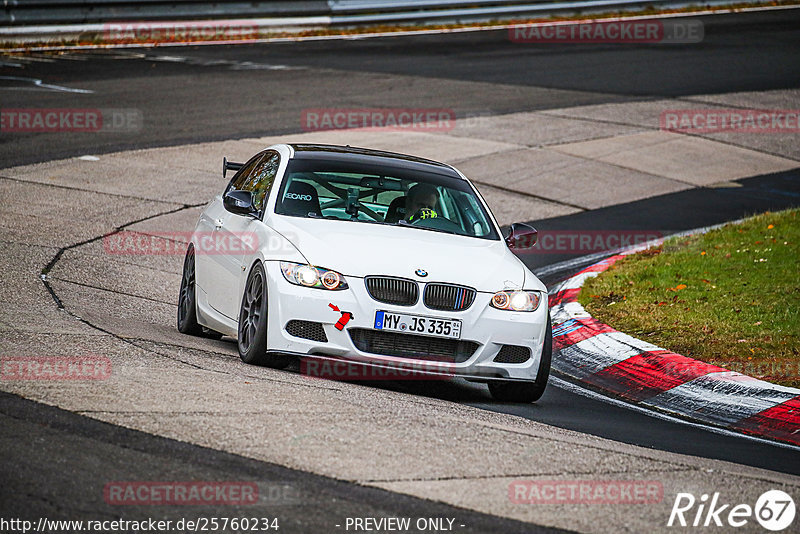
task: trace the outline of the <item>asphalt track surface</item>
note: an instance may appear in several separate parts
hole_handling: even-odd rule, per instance
[[[0,66],[0,94],[3,108],[37,107],[126,108],[142,111],[146,125],[140,132],[103,135],[88,133],[69,135],[37,133],[0,136],[0,168],[89,153],[300,132],[301,111],[310,108],[396,107],[453,109],[459,117],[475,114],[496,114],[689,95],[796,88],[800,75],[800,10],[703,17],[706,38],[700,43],[688,45],[539,45],[511,43],[505,30],[430,36],[256,45],[107,50],[72,54],[50,63],[37,60],[18,67]],[[8,80],[1,77],[28,77],[71,88],[85,88],[89,82],[97,89],[93,95],[36,89],[30,81]],[[15,63],[15,59],[0,57],[0,62]]]
[[[279,532],[344,532],[346,517],[376,517],[449,518],[454,520],[454,529],[466,533],[563,532],[555,529],[488,515],[374,488],[352,484],[112,425],[0,392],[0,427],[4,428],[0,441],[4,457],[0,465],[3,488],[0,492],[0,516],[37,522],[40,518],[82,520],[171,520],[209,518],[279,518]],[[238,506],[224,504],[195,506],[112,506],[104,501],[104,485],[111,480],[161,480],[165,477],[174,480],[212,481],[229,480],[258,483],[259,504]]]
[[[138,132],[103,136],[88,134],[23,134],[0,137],[0,167],[127,149],[297,132],[302,109],[325,107],[447,107],[464,116],[475,113],[502,113],[700,94],[796,88],[800,79],[800,10],[705,18],[705,41],[675,48],[652,45],[580,45],[520,46],[510,43],[505,32],[262,45],[188,47],[139,51],[89,52],[0,68],[0,76],[33,78],[75,89],[90,80],[103,89],[91,94],[37,90],[27,81],[0,79],[3,108],[39,107],[132,108],[157,119]],[[156,479],[166,471],[185,479],[246,478],[297,480],[304,502],[328,511],[325,516],[411,515],[416,516],[457,515],[477,531],[531,531],[535,527],[377,490],[362,488],[246,459],[116,427],[4,394],[0,398],[4,459],[0,467],[5,489],[0,495],[0,507],[38,518],[51,509],[84,509],[93,505],[78,495],[66,495],[58,489],[70,477],[85,476],[87,486],[108,480],[109,465],[127,465],[129,479]],[[483,390],[457,382],[431,392],[424,383],[375,385],[444,398],[642,446],[741,463],[800,475],[797,451],[668,422],[553,387],[533,406],[492,403]],[[540,228],[659,229],[667,233],[736,219],[754,212],[800,205],[800,175],[792,172],[740,180],[742,188],[693,190],[534,223]],[[70,458],[63,472],[51,482],[46,496],[28,480],[53,476],[40,467],[53,458]],[[548,255],[526,258],[533,269],[565,258]],[[297,522],[316,520],[308,514],[291,513]],[[460,82],[479,84],[468,92]],[[310,532],[323,525],[306,524]]]

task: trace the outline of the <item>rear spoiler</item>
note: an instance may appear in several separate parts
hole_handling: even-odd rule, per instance
[[[229,162],[224,156],[223,161],[223,165],[222,170],[223,176],[225,179],[227,170],[239,171],[245,164],[241,163]]]

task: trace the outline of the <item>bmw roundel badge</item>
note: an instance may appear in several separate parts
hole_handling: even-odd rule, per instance
[[[420,268],[415,271],[415,274],[421,277],[426,277],[428,274],[428,272],[423,269]]]

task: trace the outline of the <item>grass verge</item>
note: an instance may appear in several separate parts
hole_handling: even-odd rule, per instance
[[[666,240],[662,246],[629,256],[616,263],[612,268],[587,282],[579,294],[579,302],[595,317],[619,330],[677,353],[782,385],[800,387],[800,212],[796,209],[773,213],[768,212],[700,235]]]

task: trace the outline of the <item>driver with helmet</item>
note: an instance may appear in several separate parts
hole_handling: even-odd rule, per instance
[[[419,183],[409,189],[407,196],[406,205],[407,222],[412,223],[420,219],[437,218],[439,214],[432,208],[435,206],[438,195],[437,190],[434,185]]]

